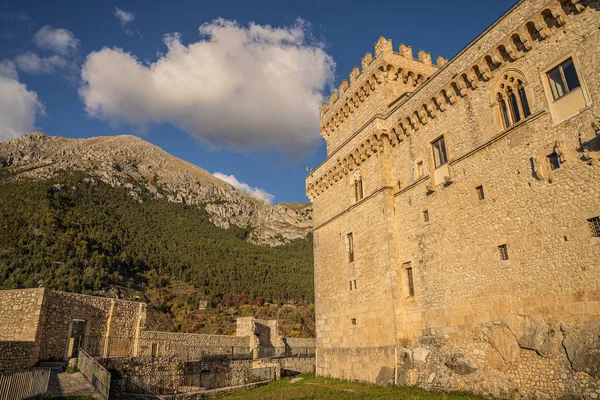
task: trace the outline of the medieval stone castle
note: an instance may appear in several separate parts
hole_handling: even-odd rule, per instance
[[[314,230],[317,349],[317,374],[326,376],[437,389],[461,389],[504,397],[597,399],[600,392],[600,0],[522,0],[450,61],[438,57],[434,66],[430,54],[420,50],[414,59],[412,47],[400,45],[396,52],[391,41],[380,37],[374,48],[320,109],[321,134],[327,143],[327,158],[306,178],[307,193],[314,206]]]

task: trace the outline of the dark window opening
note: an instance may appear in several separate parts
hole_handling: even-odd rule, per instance
[[[432,143],[434,159],[435,169],[447,163],[447,156],[444,137],[443,136]]]
[[[352,318],[351,321],[352,325],[357,325],[357,323],[356,318]]]
[[[498,249],[500,254],[501,260],[508,260],[509,258],[508,254],[507,245],[505,244],[498,246]]]
[[[485,195],[484,191],[483,186],[477,186],[476,189],[479,200],[483,200],[485,199]]]
[[[413,273],[412,269],[411,262],[405,262],[403,266],[406,271],[407,275],[408,289],[409,293],[409,297],[414,297],[415,293],[414,286]]]
[[[357,289],[357,285],[356,280],[353,280],[354,288],[355,291]]]
[[[151,346],[151,357],[157,357],[158,353],[158,344],[156,343],[152,343]]]
[[[521,120],[521,116],[518,103],[517,98],[514,93],[511,92],[509,96],[510,106],[511,104],[511,110],[513,117],[513,122],[515,123],[520,121]]]
[[[500,94],[499,99],[500,105],[503,119],[504,127],[507,128],[511,125],[510,118],[506,104],[506,103],[504,99]]]
[[[550,167],[551,170],[555,170],[560,168],[561,167],[561,163],[560,158],[556,153],[553,153],[548,156],[547,157]]]
[[[424,222],[429,222],[429,215],[428,210],[424,210],[423,213],[423,218]]]
[[[570,58],[558,66],[547,73],[554,98],[556,100],[564,96],[576,88],[580,87],[580,82],[573,62],[571,58]]]
[[[587,220],[593,237],[600,237],[600,217],[595,217]]]

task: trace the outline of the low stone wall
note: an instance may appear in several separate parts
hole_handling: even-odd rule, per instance
[[[282,377],[293,376],[304,373],[315,373],[315,357],[284,357],[282,358],[274,358],[263,360],[266,363],[278,364],[280,367],[280,373]]]
[[[111,386],[114,390],[132,393],[143,392],[143,388],[153,385],[172,390],[177,389],[181,392],[183,387],[189,390],[204,388],[209,389],[242,385],[254,381],[252,370],[253,364],[252,360],[230,360],[223,357],[210,356],[203,360],[191,362],[177,357],[128,357],[106,358],[97,360],[110,371],[116,384]]]
[[[6,374],[20,371],[28,369],[32,367],[36,364],[36,344],[32,341],[0,341],[0,374]]]
[[[244,337],[221,335],[207,335],[164,332],[146,331],[142,333],[138,346],[137,355],[141,357],[147,357],[151,356],[166,357],[174,356],[181,357],[193,360],[200,360],[203,356],[210,355],[218,355],[231,354],[243,356],[244,355],[249,355],[250,351],[249,345],[250,337]],[[152,355],[153,345],[156,353]]]
[[[291,338],[285,337],[287,338],[284,338],[285,343],[291,348],[314,348],[316,345],[316,339],[314,338]]]

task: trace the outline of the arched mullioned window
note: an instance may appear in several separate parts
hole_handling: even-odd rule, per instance
[[[531,115],[529,90],[527,86],[527,82],[523,74],[515,70],[510,70],[502,73],[495,86],[493,93],[492,107],[496,109],[497,114],[500,125],[503,130]]]

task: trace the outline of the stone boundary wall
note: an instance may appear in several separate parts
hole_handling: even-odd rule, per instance
[[[0,374],[5,374],[17,372],[28,369],[34,366],[37,362],[36,355],[36,344],[32,341],[0,341]]]
[[[183,386],[211,389],[242,385],[252,381],[253,360],[230,360],[222,358],[214,358],[190,362],[178,357],[117,357],[113,358],[106,358],[97,360],[109,371],[118,371],[121,381],[116,390],[133,391],[135,385],[127,382],[144,382],[148,384],[156,384],[160,382],[161,386],[176,388]]]
[[[290,338],[286,337],[285,339],[284,337],[284,342],[291,348],[314,348],[316,345],[316,339],[314,338]]]
[[[39,324],[44,293],[44,289],[28,289],[24,290],[0,290],[0,340],[35,341]]]
[[[315,373],[315,356],[311,357],[287,357],[266,359],[260,360],[267,364],[278,364],[280,367],[280,377],[293,376],[305,373]]]
[[[138,348],[137,355],[143,357],[152,356],[152,345],[155,344],[158,356],[163,357],[176,356],[191,359],[199,359],[205,355],[240,354],[250,354],[250,337],[246,336],[245,337],[221,335],[212,335],[194,334],[148,331],[141,332]]]

